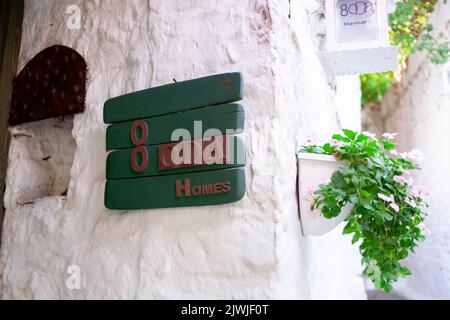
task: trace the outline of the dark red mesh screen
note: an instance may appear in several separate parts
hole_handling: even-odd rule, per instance
[[[52,46],[37,54],[25,67],[14,80],[13,87],[12,103],[9,118],[9,124],[13,126],[24,123],[46,119],[55,117],[59,117],[83,112],[85,108],[86,82],[87,67],[85,61],[82,56],[75,51],[65,46]]]

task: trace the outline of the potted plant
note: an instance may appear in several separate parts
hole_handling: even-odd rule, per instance
[[[304,153],[325,156],[333,156],[335,169],[328,180],[324,180],[319,185],[305,186],[306,194],[300,195],[300,210],[305,207],[305,201],[309,201],[310,210],[320,212],[322,218],[344,220],[346,224],[344,228],[344,234],[353,234],[352,243],[358,243],[365,274],[370,278],[376,288],[391,292],[393,283],[400,278],[411,274],[407,267],[400,264],[417,245],[418,241],[424,240],[427,230],[423,222],[426,215],[423,210],[427,205],[424,200],[427,194],[426,188],[415,184],[410,174],[411,170],[420,169],[419,164],[423,157],[419,150],[414,149],[410,152],[398,153],[395,149],[396,145],[392,142],[396,134],[384,134],[380,140],[374,135],[366,132],[360,133],[344,129],[342,134],[333,135],[332,140],[322,144],[310,141],[300,148],[299,159],[305,158]],[[299,179],[300,187],[305,184],[301,180],[304,175],[300,174]],[[329,174],[330,167],[324,174]]]
[[[320,210],[312,208],[312,202],[314,198],[314,193],[317,189],[319,185],[329,183],[333,173],[341,166],[348,165],[343,161],[339,161],[332,155],[302,152],[298,154],[298,176],[299,208],[301,219],[302,234],[305,236],[319,236],[327,233],[340,224],[351,211],[352,205],[348,204],[342,208],[340,214],[332,219],[328,219],[323,216]]]

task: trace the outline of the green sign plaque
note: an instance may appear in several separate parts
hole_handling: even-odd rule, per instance
[[[106,136],[106,149],[110,151],[106,163],[105,206],[110,209],[121,210],[132,210],[175,207],[216,205],[239,201],[245,195],[245,146],[238,134],[244,129],[245,115],[243,106],[234,102],[242,100],[243,82],[241,73],[227,73],[161,86],[113,98],[104,104],[104,120],[108,125]]]

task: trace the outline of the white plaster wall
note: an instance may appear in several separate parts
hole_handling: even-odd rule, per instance
[[[75,142],[72,136],[73,117],[68,117],[61,119],[49,119],[42,121],[20,125],[15,127],[10,130],[13,142],[10,149],[9,172],[16,172],[21,174],[14,175],[14,182],[8,185],[8,194],[5,198],[10,202],[5,206],[13,207],[19,204],[32,203],[36,199],[51,196],[55,196],[63,194],[68,188],[70,180],[70,169],[73,163],[74,153],[76,147]]]
[[[423,170],[416,175],[416,182],[427,186],[430,191],[428,216],[425,222],[431,232],[426,241],[417,248],[416,253],[407,259],[406,263],[410,268],[413,275],[399,282],[394,293],[399,297],[411,299],[450,299],[450,186],[448,182],[450,178],[450,167],[447,160],[450,155],[450,127],[448,123],[450,116],[450,92],[444,92],[441,70],[442,66],[433,65],[420,53],[410,57],[410,63],[400,87],[389,92],[381,107],[381,114],[384,121],[384,130],[390,132],[398,132],[399,150],[406,151],[416,147],[423,150],[426,158],[423,164]],[[450,39],[450,4],[444,5],[440,0],[440,5],[431,19],[437,33],[444,32],[447,38]]]
[[[336,77],[336,100],[338,116],[340,125],[344,128],[356,131],[361,131],[361,112],[355,112],[361,109],[361,94],[360,79],[359,75],[348,75],[346,76],[340,76]]]
[[[356,249],[337,231],[322,238],[301,238],[296,195],[296,147],[306,136],[316,133],[326,138],[339,128],[335,94],[324,75],[316,51],[317,45],[312,28],[316,22],[313,0],[308,1],[307,12],[302,1],[293,1],[289,20],[289,1],[187,0],[127,0],[79,1],[73,0],[27,0],[20,60],[20,68],[39,51],[54,44],[66,45],[78,51],[87,61],[89,72],[86,111],[74,118],[73,136],[76,144],[68,196],[43,198],[26,206],[12,201],[17,180],[23,179],[23,172],[9,164],[5,202],[6,209],[0,258],[0,290],[2,298],[61,298],[170,299],[225,298],[240,299],[273,298],[366,298]],[[117,212],[106,210],[103,205],[105,173],[105,126],[102,121],[103,102],[110,97],[158,85],[227,71],[242,71],[245,82],[244,104],[247,118],[244,137],[247,144],[247,193],[243,200],[235,204],[213,207],[170,209],[134,212]],[[81,30],[69,30],[66,26],[65,8],[74,4],[80,6],[82,17]],[[68,290],[65,284],[67,267],[72,264],[81,267],[82,290]],[[18,153],[20,141],[13,140],[9,155],[10,164],[18,160],[33,166],[33,160]],[[356,120],[360,108],[344,111]]]
[[[286,112],[280,114],[283,128],[277,135],[282,139],[284,133],[286,141],[278,142],[288,155],[292,147],[287,142],[293,135],[300,144],[306,137],[315,136],[321,139],[329,139],[333,133],[340,129],[340,117],[344,118],[344,112],[339,111],[336,95],[335,79],[327,79],[324,73],[317,54],[323,40],[323,9],[313,0],[303,2],[291,1],[291,19],[287,24],[282,12],[283,6],[272,6],[272,12],[282,11],[276,14],[278,25],[274,23],[273,51],[275,58],[275,85],[277,91],[275,105]],[[302,271],[301,286],[305,291],[305,298],[320,299],[366,299],[366,294],[361,275],[360,257],[356,247],[351,247],[351,239],[342,235],[342,229],[339,227],[323,237],[302,237],[294,231],[295,238],[283,237],[287,248],[298,242],[300,246],[298,252],[301,265],[297,266]],[[359,118],[360,112],[360,95],[354,94],[360,92],[359,83],[354,83],[353,90],[347,97],[347,103],[355,108],[347,110],[347,119]],[[294,214],[292,225],[297,229],[298,214]],[[343,102],[346,91],[343,87],[340,92]],[[285,166],[290,166],[295,169],[294,164],[286,162]],[[358,120],[352,127],[359,127],[360,123]],[[302,10],[301,3],[304,3],[306,11]],[[352,79],[342,79],[343,83]],[[310,28],[314,32],[305,32]],[[290,122],[293,127],[287,127]]]

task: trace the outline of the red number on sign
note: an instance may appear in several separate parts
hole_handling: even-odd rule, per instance
[[[147,149],[143,146],[146,142],[148,138],[148,127],[147,123],[143,120],[137,120],[131,125],[130,136],[132,142],[135,146],[132,151],[131,158],[131,166],[133,171],[139,173],[145,171],[148,165],[148,153]],[[138,164],[137,157],[139,153],[141,156],[141,160]],[[138,128],[140,128],[141,133],[139,138],[138,136]]]
[[[136,146],[144,145],[148,138],[148,128],[147,123],[143,120],[136,120],[132,125],[131,127],[130,136],[132,143]],[[142,129],[141,130],[141,134],[139,139],[138,135],[138,128]]]
[[[138,173],[144,172],[148,165],[148,153],[147,149],[143,146],[137,146],[132,150],[131,159],[131,166],[133,170],[134,171]],[[141,154],[141,159],[140,163],[138,163],[138,154]]]

